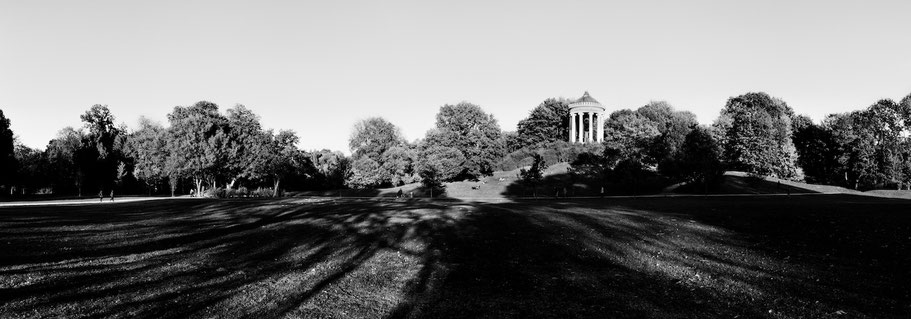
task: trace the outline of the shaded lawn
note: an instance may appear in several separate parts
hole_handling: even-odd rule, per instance
[[[314,203],[303,200],[180,200],[95,206],[0,208],[0,317],[64,316],[69,317],[336,317],[460,318],[465,317],[626,317],[630,318],[735,317],[799,318],[803,317],[900,318],[911,316],[911,218],[909,201],[842,195],[652,198],[558,201],[550,200],[487,204],[446,201],[327,201]]]

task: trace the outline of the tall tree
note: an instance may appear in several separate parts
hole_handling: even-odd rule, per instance
[[[390,166],[385,163],[387,151],[405,145],[405,141],[398,127],[384,119],[379,117],[372,117],[356,123],[348,143],[352,153],[352,163],[351,170],[348,175],[350,179],[346,184],[356,188],[362,188],[375,187],[394,183],[395,171],[396,167]]]
[[[47,155],[54,183],[53,187],[57,192],[66,190],[70,186],[74,187],[78,196],[82,196],[86,167],[83,163],[88,162],[93,162],[98,157],[93,152],[93,148],[85,147],[83,144],[86,135],[81,130],[77,130],[71,127],[66,127],[58,132],[57,136],[50,141],[45,151]]]
[[[166,169],[166,160],[169,155],[167,147],[168,143],[167,139],[168,137],[166,130],[161,124],[153,122],[145,117],[141,117],[139,121],[139,129],[131,134],[128,139],[127,153],[133,160],[134,164],[133,175],[144,182],[148,188],[150,193],[160,183],[165,180],[168,176]]]
[[[84,159],[86,178],[99,188],[103,189],[112,187],[114,182],[117,178],[118,167],[123,157],[121,150],[117,148],[119,139],[123,131],[115,125],[115,118],[106,105],[95,104],[80,117],[87,130],[85,138]]]
[[[838,148],[831,130],[828,129],[824,126],[815,124],[808,116],[800,115],[793,118],[793,134],[792,138],[798,155],[797,163],[804,173],[806,181],[813,183],[842,184],[842,181],[838,180],[839,170],[838,159],[839,153]]]
[[[436,128],[429,131],[425,139],[426,146],[430,147],[435,146],[450,147],[459,150],[465,159],[465,163],[461,173],[464,177],[475,178],[493,173],[496,163],[505,155],[505,147],[500,128],[494,116],[484,112],[479,106],[465,102],[454,105],[445,105],[441,107],[436,119]]]
[[[429,187],[435,187],[439,186],[441,182],[452,180],[464,171],[464,165],[467,160],[458,149],[452,147],[438,146],[431,146],[420,152],[419,158],[416,164],[416,169],[424,184]]]
[[[785,102],[778,98],[774,98],[763,92],[746,94],[730,98],[715,125],[718,130],[722,131],[722,142],[725,160],[732,169],[742,170],[756,175],[768,175],[786,178],[800,178],[796,163],[797,155],[791,138],[792,132],[792,126],[791,119],[794,113]]]
[[[168,146],[169,155],[168,164],[168,175],[174,180],[181,177],[191,178],[194,182],[197,195],[203,191],[203,183],[207,181],[210,187],[214,187],[217,178],[224,175],[223,169],[227,166],[227,160],[226,153],[229,140],[227,119],[218,112],[218,105],[205,101],[201,101],[189,107],[176,106],[168,116],[170,125],[169,129]]]
[[[387,174],[388,182],[392,185],[396,186],[412,182],[416,180],[415,176],[414,165],[417,158],[416,148],[407,145],[402,146],[398,146],[387,149],[383,154],[381,158],[381,170]]]
[[[306,152],[308,159],[313,171],[308,173],[313,179],[313,185],[317,189],[333,189],[343,187],[345,183],[345,178],[350,166],[350,159],[340,152],[323,149],[324,150]]]
[[[22,144],[17,143],[15,147],[16,157],[18,163],[16,175],[15,175],[17,187],[22,194],[33,193],[39,189],[49,185],[48,174],[50,170],[45,153],[36,149],[31,148]],[[14,189],[10,188],[11,196]]]
[[[719,144],[714,138],[709,129],[701,126],[696,126],[686,135],[678,153],[677,154],[679,171],[683,179],[701,185],[706,189],[723,175],[724,170],[721,162],[722,150]]]
[[[521,178],[522,182],[532,187],[532,192],[533,196],[536,196],[537,185],[543,180],[543,175],[544,171],[547,167],[543,156],[537,153],[532,154],[533,162],[529,169],[521,168],[519,173],[519,177]]]
[[[372,117],[357,122],[354,126],[349,142],[349,146],[352,153],[352,157],[357,158],[365,156],[377,161],[385,151],[393,147],[405,145],[405,141],[398,127],[381,117]]]
[[[6,118],[2,110],[0,110],[0,187],[4,186],[12,188],[14,182],[13,178],[17,170],[14,143],[14,135],[10,127],[10,120]]]
[[[518,148],[529,147],[545,143],[568,140],[569,132],[569,101],[565,99],[548,98],[531,111],[528,117],[518,122],[517,129],[516,142]]]
[[[238,179],[256,179],[272,174],[271,169],[260,171],[265,167],[257,164],[257,157],[261,155],[262,151],[269,152],[269,150],[263,150],[261,146],[275,143],[271,132],[263,132],[259,116],[240,103],[233,107],[228,109],[226,118],[227,122],[226,138],[223,142],[220,156],[224,157],[225,161],[222,173],[223,177],[230,181],[227,185],[228,190],[232,188]]]
[[[911,182],[911,152],[908,148],[909,127],[907,127],[909,110],[901,104],[884,98],[866,109],[849,113],[829,115],[824,125],[831,131],[840,153],[838,163],[844,173],[844,183],[849,187],[864,189],[885,187],[891,184],[901,185]]]
[[[282,130],[277,134],[273,134],[271,130],[261,133],[262,139],[255,149],[253,175],[256,179],[265,179],[266,177],[272,180],[273,186],[273,197],[279,197],[281,182],[285,179],[294,174],[300,166],[297,145],[299,139],[293,131]]]
[[[664,101],[653,101],[635,111],[650,121],[659,134],[651,139],[647,150],[648,155],[653,163],[659,164],[663,160],[672,157],[676,153],[683,143],[687,134],[691,132],[698,123],[694,114],[688,111],[677,111],[668,103]]]
[[[687,111],[676,111],[669,103],[662,101],[653,101],[635,110],[621,110],[613,112],[605,123],[605,145],[620,151],[623,158],[639,162],[644,165],[653,166],[659,165],[664,161],[672,158],[683,142],[685,135],[697,124],[695,115]]]

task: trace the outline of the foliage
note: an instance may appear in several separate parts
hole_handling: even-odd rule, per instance
[[[17,170],[15,173],[16,185],[19,189],[18,193],[26,194],[30,192],[35,192],[42,188],[46,188],[49,183],[48,177],[48,172],[50,171],[46,153],[18,143],[15,147],[15,154],[17,161]],[[14,190],[11,188],[10,193],[12,194]]]
[[[437,115],[436,128],[428,132],[424,142],[426,148],[440,147],[453,148],[459,151],[465,160],[463,166],[459,166],[462,170],[457,174],[468,178],[477,178],[484,175],[490,175],[493,171],[497,162],[501,159],[505,152],[504,140],[499,126],[493,116],[484,112],[479,106],[465,102],[454,105],[443,105]]]
[[[14,144],[14,136],[13,132],[10,128],[11,121],[5,117],[2,110],[0,110],[0,187],[4,186],[11,187],[14,183],[14,176],[17,170],[17,165]]]
[[[417,152],[415,148],[405,145],[392,147],[386,150],[381,157],[381,171],[386,174],[387,181],[390,185],[397,186],[404,184],[411,183],[419,179],[415,172],[415,162],[417,158]]]
[[[384,177],[380,174],[380,164],[367,156],[363,156],[354,160],[351,167],[347,178],[346,179],[346,185],[352,188],[366,188],[373,187],[382,183]]]
[[[87,131],[83,141],[82,155],[80,163],[85,174],[86,181],[101,189],[111,189],[118,178],[118,168],[124,159],[123,148],[124,129],[115,126],[115,118],[106,105],[95,104],[80,117]]]
[[[203,189],[203,182],[208,181],[213,188],[217,177],[223,176],[226,167],[229,148],[228,127],[227,119],[218,112],[218,105],[205,101],[201,101],[189,107],[176,106],[168,116],[170,127],[168,131],[168,148],[169,156],[168,175],[174,177],[187,177],[192,178],[195,184],[196,193],[201,193]]]
[[[144,181],[150,192],[161,182],[165,180],[168,176],[166,169],[166,160],[168,156],[166,129],[160,124],[143,117],[139,121],[139,129],[128,135],[127,151],[127,155],[133,159],[133,175],[140,180]]]
[[[593,153],[587,152],[579,154],[575,160],[571,164],[570,174],[581,178],[593,180],[600,182],[606,182],[609,178],[613,168],[617,165],[617,157],[608,155],[608,152],[600,153]]]
[[[543,156],[539,154],[535,153],[533,156],[533,163],[529,169],[522,168],[519,173],[519,177],[522,182],[532,187],[533,191],[533,194],[536,194],[536,186],[542,181],[543,177],[543,171],[547,168],[546,163]]]
[[[722,150],[719,143],[715,140],[713,135],[709,129],[701,126],[697,126],[690,131],[685,137],[680,150],[677,154],[678,159],[676,167],[678,168],[679,176],[685,180],[691,182],[707,187],[719,181],[724,171],[721,160],[722,156]]]
[[[830,115],[825,121],[824,126],[831,134],[838,151],[837,162],[844,177],[843,184],[858,189],[866,189],[906,185],[911,183],[911,148],[909,148],[909,115],[911,108],[888,99],[883,99],[864,110],[843,114]]]
[[[299,139],[294,131],[283,130],[276,134],[269,131],[258,133],[258,143],[250,146],[254,152],[251,155],[253,163],[250,167],[250,176],[260,180],[271,178],[273,183],[273,197],[277,197],[281,191],[281,181],[291,177],[297,173],[300,166],[305,163],[300,163],[303,158],[298,156],[297,144]]]
[[[230,190],[238,180],[262,180],[272,173],[270,164],[272,159],[274,143],[272,133],[263,131],[259,117],[248,108],[240,103],[226,110],[226,127],[223,128],[225,133],[222,147],[224,152],[219,154],[223,159],[223,165],[220,170],[219,177],[230,180],[226,188]]]
[[[391,148],[404,145],[405,141],[398,127],[384,119],[380,117],[373,117],[359,121],[355,125],[349,141],[349,146],[352,152],[352,158],[360,158],[365,156],[376,161],[380,159],[383,153]]]
[[[417,172],[426,186],[438,186],[441,182],[451,181],[458,176],[463,170],[463,165],[465,165],[466,159],[458,149],[452,147],[438,146],[432,146],[420,152],[416,165]]]
[[[579,154],[586,153],[599,153],[603,151],[604,147],[600,144],[596,144],[570,143],[566,141],[555,141],[541,144],[533,147],[519,149],[505,155],[497,164],[497,168],[504,171],[513,170],[532,165],[534,160],[534,154],[538,154],[542,156],[547,163],[571,162],[577,158]]]
[[[682,143],[685,136],[696,123],[695,115],[686,111],[677,111],[665,101],[653,101],[637,110],[619,110],[612,113],[605,123],[605,144],[608,148],[612,148],[620,151],[619,157],[639,162],[644,166],[657,166],[674,156]]]
[[[75,189],[77,194],[81,196],[84,178],[86,174],[85,165],[86,153],[92,153],[84,147],[83,142],[85,135],[82,130],[77,130],[71,127],[66,127],[58,132],[57,136],[49,142],[45,152],[47,156],[49,169],[53,172],[51,178],[52,182],[52,186],[55,190],[66,191],[70,186]]]
[[[310,181],[304,188],[325,190],[323,189],[333,189],[343,187],[345,183],[345,175],[349,171],[350,159],[340,152],[324,149],[317,151],[312,151],[303,153],[305,161],[299,161],[299,165]]]
[[[798,155],[797,163],[804,173],[805,179],[808,183],[831,184],[843,184],[843,179],[838,178],[845,173],[840,168],[838,161],[839,149],[832,131],[823,125],[817,125],[808,117],[801,115],[793,118],[793,132],[792,139]]]
[[[406,178],[411,175],[411,161],[407,151],[407,146],[397,126],[380,117],[372,117],[355,124],[349,143],[352,153],[353,163],[345,185],[356,188],[367,188],[388,185],[397,185],[410,178]]]
[[[794,111],[783,101],[772,97],[764,92],[746,94],[730,98],[715,125],[717,129],[721,131],[724,160],[731,169],[741,170],[757,175],[765,175],[796,179],[800,177],[796,166],[797,154],[791,138],[792,132],[791,120]]]
[[[519,121],[516,134],[515,146],[509,145],[511,150],[530,147],[546,143],[550,143],[558,141],[567,141],[569,136],[569,101],[564,99],[549,98],[532,110],[527,118]]]

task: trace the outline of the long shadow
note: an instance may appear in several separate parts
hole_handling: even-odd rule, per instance
[[[280,200],[179,200],[94,206],[0,208],[0,316],[146,317],[151,318],[218,317],[331,317],[450,318],[478,317],[595,318],[869,317],[873,318],[904,317],[911,313],[911,275],[909,201],[838,195],[804,196],[704,197],[517,201],[493,204],[443,200],[354,200],[295,198]]]
[[[713,185],[706,189],[702,185],[692,184],[683,185],[675,190],[676,193],[687,194],[702,194],[706,192],[713,194],[800,194],[819,193],[818,191],[808,188],[791,185],[758,177],[729,175],[724,175],[720,183]]]
[[[587,197],[605,195],[634,195],[657,194],[665,187],[671,183],[656,173],[648,171],[642,171],[633,176],[620,176],[609,178],[604,180],[589,178],[568,173],[562,173],[545,176],[542,180],[533,184],[517,181],[507,186],[501,195],[512,198],[533,197],[549,198],[562,197]]]

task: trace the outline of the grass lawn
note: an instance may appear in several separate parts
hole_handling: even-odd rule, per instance
[[[0,318],[59,317],[183,318],[188,317],[325,318],[462,318],[466,317],[565,318],[911,318],[911,201],[851,195],[797,195],[504,201],[491,204],[461,201],[317,200],[294,198],[279,200],[166,200],[98,205],[0,207]]]

